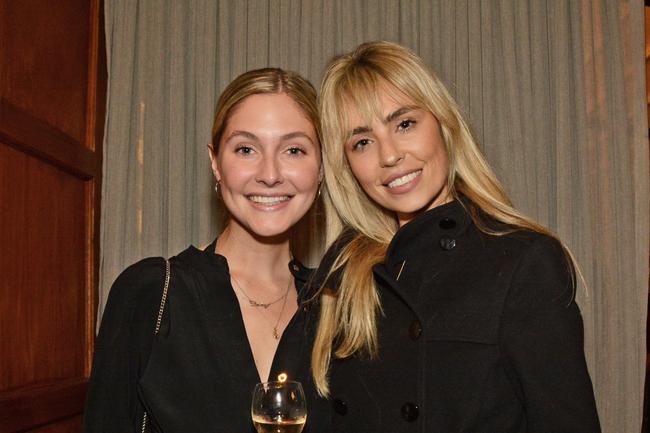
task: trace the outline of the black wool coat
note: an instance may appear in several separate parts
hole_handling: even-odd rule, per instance
[[[574,299],[573,272],[558,241],[545,235],[523,231],[498,236],[488,235],[478,229],[468,211],[474,204],[464,199],[437,207],[417,217],[399,230],[389,246],[385,262],[373,268],[383,310],[378,320],[380,352],[377,359],[370,360],[357,357],[333,360],[330,372],[331,398],[330,431],[340,433],[595,433],[600,431],[592,387],[584,358],[582,318]],[[498,229],[495,222],[483,216],[484,223]]]

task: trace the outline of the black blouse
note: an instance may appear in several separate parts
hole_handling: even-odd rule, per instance
[[[191,246],[172,259],[170,288],[159,335],[153,336],[164,283],[165,263],[162,258],[147,258],[129,267],[118,277],[111,290],[97,338],[84,422],[84,432],[140,432],[146,407],[152,431],[169,432],[209,432],[248,433],[254,431],[250,415],[250,406],[252,391],[259,378],[247,337],[237,298],[231,286],[228,265],[225,257],[214,253],[215,241],[203,251]],[[286,372],[291,379],[302,382],[307,398],[309,415],[305,432],[316,433],[321,401],[317,397],[309,370],[314,320],[310,318],[305,285],[311,271],[293,260],[289,265],[298,289],[299,308],[282,335],[272,366],[270,377]]]

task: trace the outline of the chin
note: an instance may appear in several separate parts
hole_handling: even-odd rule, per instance
[[[290,230],[293,224],[285,222],[279,223],[260,222],[258,223],[252,223],[247,227],[250,233],[257,237],[264,238],[272,238],[281,237],[287,234]]]
[[[401,214],[415,214],[426,211],[430,202],[423,201],[425,202],[409,203],[389,203],[383,206],[389,210]]]
[[[383,206],[392,211],[403,214],[416,214],[421,213],[431,208],[436,207],[449,201],[449,197],[434,205],[435,202],[441,198],[442,194],[446,194],[446,192],[438,192],[436,195],[428,194],[418,197],[404,197],[404,200],[390,200]]]

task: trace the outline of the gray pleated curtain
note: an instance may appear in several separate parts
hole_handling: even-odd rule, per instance
[[[589,286],[577,295],[585,319],[586,351],[605,433],[640,432],[645,368],[645,333],[648,281],[648,142],[645,97],[643,1],[601,0],[319,0],[159,1],[113,0],[105,2],[109,79],[108,106],[104,151],[104,177],[102,201],[100,311],[113,281],[122,268],[147,255],[172,255],[191,243],[202,246],[217,234],[215,201],[207,154],[213,111],[219,91],[233,78],[245,70],[271,65],[299,71],[317,84],[328,59],[367,40],[386,39],[401,43],[417,51],[448,86],[465,111],[485,153],[517,206],[561,235],[577,257]]]

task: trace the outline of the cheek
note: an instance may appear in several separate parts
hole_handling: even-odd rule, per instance
[[[245,184],[255,177],[254,169],[246,164],[230,164],[227,162],[221,166],[220,175],[221,175],[220,182],[222,188],[227,189],[236,189],[243,188]]]
[[[442,175],[447,176],[449,166],[447,154],[445,150],[444,145],[440,145],[437,149],[436,153],[433,157],[438,168]]]
[[[415,157],[428,165],[432,167],[437,177],[444,176],[446,178],[449,164],[445,146],[441,139],[434,141],[423,141],[421,147],[422,151]]]
[[[239,170],[234,170],[226,165],[225,168],[223,165],[220,172],[221,174],[221,183],[233,186],[240,182],[243,173]]]
[[[364,169],[364,159],[362,154],[350,152],[346,149],[345,154],[345,158],[347,159],[350,170],[359,183],[363,183]]]
[[[291,178],[292,182],[298,190],[306,192],[316,192],[318,188],[319,182],[320,166],[319,161],[313,160],[315,161],[306,161],[293,167],[284,174]]]
[[[354,155],[350,158],[348,155],[348,161],[352,174],[356,178],[360,185],[365,186],[372,182],[372,168],[370,164],[369,165],[367,159],[359,155]]]

